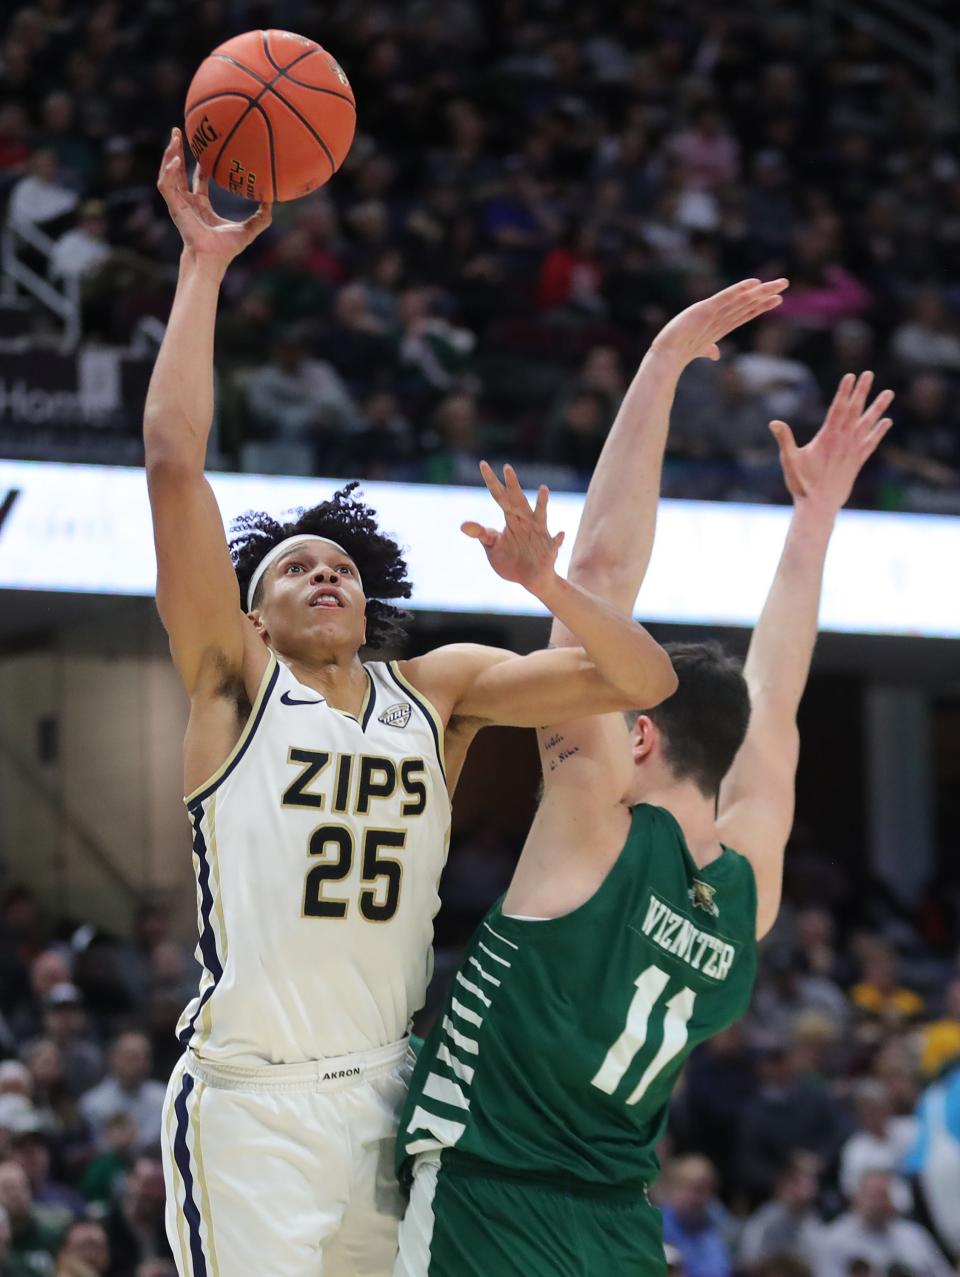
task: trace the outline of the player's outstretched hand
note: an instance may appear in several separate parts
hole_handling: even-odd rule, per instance
[[[271,205],[264,204],[249,218],[241,222],[222,218],[215,213],[209,200],[209,179],[196,166],[192,189],[187,182],[182,132],[175,127],[162,159],[157,185],[187,248],[198,255],[215,259],[225,267],[272,223]]]
[[[892,390],[883,390],[867,405],[875,375],[869,371],[857,375],[849,373],[842,378],[822,425],[812,440],[802,448],[798,447],[790,428],[784,421],[774,420],[769,426],[777,441],[786,484],[796,503],[815,504],[836,512],[848,501],[856,476],[893,424],[885,414],[895,396]]]
[[[752,279],[744,280],[692,305],[673,318],[653,341],[651,349],[674,358],[683,366],[700,356],[716,360],[720,358],[719,342],[737,328],[780,305],[789,281],[784,277],[768,282]]]
[[[563,531],[552,537],[547,526],[546,513],[549,492],[545,485],[539,488],[535,507],[531,507],[510,464],[504,467],[504,481],[500,481],[493,470],[485,461],[480,461],[480,468],[485,484],[504,514],[506,526],[500,532],[472,521],[463,522],[461,529],[466,535],[480,542],[494,571],[503,579],[519,583],[537,595],[553,577],[557,555],[564,538]]]

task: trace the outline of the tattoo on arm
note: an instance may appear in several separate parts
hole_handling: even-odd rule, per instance
[[[544,750],[548,754],[555,750],[554,756],[549,759],[549,767],[551,772],[555,771],[560,765],[579,752],[579,746],[565,749],[561,747],[564,741],[564,735],[555,732],[544,744]]]

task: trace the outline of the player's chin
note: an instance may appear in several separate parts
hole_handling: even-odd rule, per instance
[[[327,636],[336,636],[346,642],[355,637],[358,647],[363,637],[357,632],[356,617],[352,609],[345,607],[313,607],[308,610],[306,624],[309,632],[314,634],[321,633]]]

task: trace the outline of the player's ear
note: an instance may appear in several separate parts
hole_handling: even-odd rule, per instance
[[[652,719],[648,716],[641,714],[637,718],[631,733],[631,747],[634,764],[641,763],[649,757],[655,742],[656,729]]]
[[[267,645],[269,645],[269,636],[262,614],[259,610],[248,611],[247,616],[253,625],[256,632]]]

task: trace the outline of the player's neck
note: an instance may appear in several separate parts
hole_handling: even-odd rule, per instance
[[[283,658],[295,678],[302,684],[319,692],[332,707],[354,713],[366,694],[367,688],[367,677],[363,665],[356,652],[340,654],[328,652],[312,658]]]
[[[636,801],[661,807],[670,812],[679,825],[691,856],[699,868],[703,868],[723,854],[716,824],[716,807],[714,799],[704,796],[697,786],[688,781],[664,782],[645,789],[642,794],[637,795]]]

